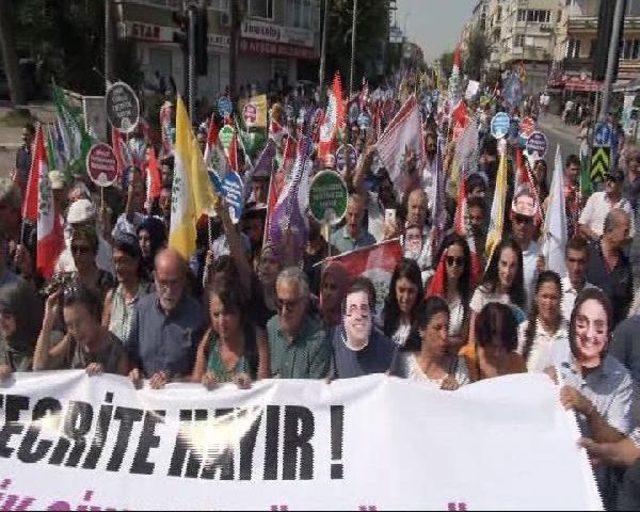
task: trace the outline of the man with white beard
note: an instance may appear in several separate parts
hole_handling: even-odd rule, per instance
[[[366,278],[361,277],[355,280],[347,292],[343,307],[343,319],[341,325],[336,329],[331,341],[332,345],[332,362],[329,379],[357,377],[374,373],[385,373],[389,368],[396,348],[394,343],[372,324],[375,313],[375,291],[371,282]]]

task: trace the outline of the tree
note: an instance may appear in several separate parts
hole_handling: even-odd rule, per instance
[[[485,35],[480,29],[475,29],[470,33],[468,43],[468,53],[464,65],[464,71],[470,79],[480,81],[484,64],[488,59],[490,52],[489,44]]]
[[[16,105],[24,103],[24,93],[20,80],[14,34],[14,19],[12,15],[15,7],[14,3],[10,0],[0,0],[0,44],[2,52],[2,60],[4,64],[4,68],[7,78],[10,96],[12,103]]]
[[[388,17],[387,2],[379,0],[358,0],[354,86],[358,86],[363,76],[372,78],[376,75],[375,62],[382,59],[381,47],[388,39]],[[328,18],[327,35],[327,68],[326,79],[330,81],[335,72],[339,71],[346,83],[349,76],[351,57],[351,45],[353,6],[353,0],[331,0]]]
[[[38,64],[40,84],[46,86],[53,79],[59,85],[85,95],[101,95],[104,91],[104,80],[100,73],[96,73],[93,69],[104,70],[105,19],[104,1],[68,0],[61,2],[54,0],[21,0],[15,3],[15,26],[16,46],[19,56],[33,58]],[[125,81],[135,88],[139,86],[142,78],[132,45],[129,41],[115,40],[114,77]]]

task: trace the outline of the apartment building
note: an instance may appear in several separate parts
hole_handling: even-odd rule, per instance
[[[595,82],[591,79],[593,63],[593,58],[597,35],[600,0],[568,0],[562,10],[562,15],[557,28],[557,43],[554,56],[554,72],[549,84],[566,91],[589,92],[600,90],[601,84]],[[627,0],[618,76],[617,89],[640,76],[640,0]]]
[[[556,41],[556,26],[561,16],[563,0],[511,0],[503,2],[502,6],[500,64],[503,69],[519,68],[524,70],[526,77],[524,85],[526,93],[532,94],[541,91],[545,88],[553,59]]]
[[[213,99],[219,95],[229,83],[230,17],[230,1],[241,1],[243,17],[238,51],[237,86],[251,84],[265,90],[270,81],[277,77],[291,85],[300,79],[317,78],[310,73],[319,59],[320,37],[320,0],[201,0],[193,3],[206,6],[208,17],[208,75],[198,78],[198,96]],[[117,7],[118,33],[120,38],[130,38],[136,42],[136,53],[147,83],[152,84],[157,83],[156,72],[168,82],[170,77],[174,80],[179,91],[184,90],[184,61],[181,46],[173,41],[174,32],[179,30],[173,20],[173,13],[183,11],[187,2],[180,0],[112,0]]]

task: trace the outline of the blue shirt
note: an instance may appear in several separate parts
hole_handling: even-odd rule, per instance
[[[335,330],[331,340],[333,352],[332,363],[330,375],[334,378],[352,378],[377,373],[383,373],[389,370],[396,348],[395,343],[375,327],[371,332],[367,346],[358,351],[353,350],[347,346],[345,342],[346,336],[344,327],[340,326]]]
[[[331,244],[341,253],[349,252],[359,248],[375,245],[377,243],[372,234],[367,231],[361,230],[357,238],[356,239],[352,238],[348,231],[346,226],[344,226],[331,236]]]
[[[206,318],[200,303],[185,294],[174,310],[168,315],[161,309],[157,293],[154,292],[140,299],[134,308],[130,332],[126,344],[131,362],[135,363],[147,379],[159,371],[167,372],[171,378],[175,376],[185,376],[190,374],[195,360],[195,354],[206,324]]]

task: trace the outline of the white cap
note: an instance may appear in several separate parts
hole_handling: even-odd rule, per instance
[[[96,209],[92,202],[87,199],[79,199],[70,205],[67,215],[67,222],[70,224],[75,224],[82,223],[94,219],[96,216]]]
[[[63,175],[61,171],[55,170],[51,170],[48,175],[50,184],[52,190],[64,190],[65,186]]]

